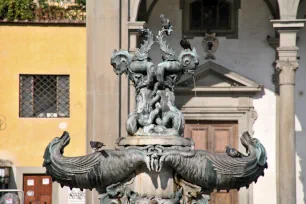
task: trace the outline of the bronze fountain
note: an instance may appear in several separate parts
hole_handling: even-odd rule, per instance
[[[52,180],[71,188],[90,189],[96,189],[100,195],[101,204],[115,203],[134,204],[138,203],[191,204],[197,203],[202,204],[207,204],[210,196],[213,191],[247,188],[261,176],[267,166],[267,160],[265,148],[256,138],[252,138],[247,131],[239,138],[249,154],[245,155],[233,148],[228,148],[224,154],[214,154],[201,150],[194,150],[194,142],[190,139],[184,137],[184,116],[175,105],[174,89],[176,84],[183,74],[194,74],[199,63],[198,55],[195,49],[183,49],[178,56],[174,52],[165,41],[165,36],[169,36],[174,29],[167,18],[156,36],[148,29],[139,30],[147,38],[133,55],[124,50],[114,51],[111,58],[111,64],[116,74],[125,74],[134,84],[136,91],[136,108],[128,117],[126,123],[126,130],[130,136],[118,140],[118,148],[113,150],[99,150],[89,155],[77,157],[63,157],[64,149],[69,143],[70,137],[67,131],[61,137],[57,137],[50,142],[45,151],[43,166],[47,169],[46,173],[51,176]],[[155,41],[159,44],[163,61],[156,66],[149,58],[149,52]]]

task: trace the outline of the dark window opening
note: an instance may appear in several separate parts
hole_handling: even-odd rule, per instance
[[[182,0],[183,18],[183,34],[189,37],[202,36],[207,32],[215,33],[219,36],[224,36],[232,38],[238,38],[238,10],[240,7],[240,0]]]
[[[20,117],[54,117],[52,118],[61,117],[69,117],[69,76],[65,75],[20,75]]]
[[[231,26],[230,23],[231,16],[230,3],[225,0],[196,0],[198,1],[191,2],[189,7],[190,11],[190,29],[192,30],[203,29],[218,29],[223,28],[230,29]]]

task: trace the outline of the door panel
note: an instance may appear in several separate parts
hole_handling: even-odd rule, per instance
[[[238,148],[238,131],[237,127],[238,127],[236,122],[228,121],[221,122],[215,121],[186,121],[185,128],[184,136],[188,138],[192,138],[195,143],[195,149],[199,149],[206,150],[213,153],[224,153],[227,145],[230,145],[231,147]],[[208,204],[238,204],[238,195],[237,190],[232,190],[228,193],[225,191],[216,192],[216,191],[211,194],[211,198]]]
[[[209,147],[208,130],[208,126],[200,126],[197,124],[191,124],[185,126],[185,133],[184,135],[188,137],[193,139],[195,143],[195,149],[208,149]]]
[[[219,124],[213,124],[215,125],[211,125],[213,136],[211,137],[215,138],[213,140],[214,145],[213,150],[212,152],[217,153],[224,153],[225,151],[226,146],[229,145],[232,147],[238,148],[238,141],[237,128],[237,124],[223,124],[222,126]]]
[[[35,204],[36,201],[39,200],[38,188],[37,186],[38,182],[38,178],[35,176],[24,176],[23,183],[24,187],[25,199],[25,204],[29,204],[30,203]]]
[[[25,204],[52,204],[52,181],[50,176],[42,175],[24,175],[23,180],[23,188],[25,195]]]

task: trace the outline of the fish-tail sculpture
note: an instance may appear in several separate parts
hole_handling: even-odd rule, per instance
[[[43,166],[47,169],[47,174],[52,176],[53,181],[57,181],[63,186],[74,187],[84,189],[91,189],[93,188],[102,189],[110,185],[123,180],[133,173],[138,166],[146,162],[147,157],[144,151],[131,149],[126,151],[112,150],[103,150],[95,152],[86,156],[76,157],[63,157],[64,149],[70,142],[70,137],[68,132],[64,132],[62,136],[54,138],[47,147],[44,154],[44,161]]]
[[[220,190],[239,189],[242,187],[248,187],[253,182],[257,182],[258,177],[264,174],[264,169],[267,168],[267,157],[265,149],[261,143],[255,138],[251,138],[248,132],[244,132],[241,138],[241,142],[246,149],[248,150],[249,154],[240,158],[234,158],[226,154],[214,154],[201,150],[195,150],[194,155],[184,155],[179,151],[165,152],[161,159],[163,163],[170,166],[184,179],[203,188],[206,191],[215,189]]]

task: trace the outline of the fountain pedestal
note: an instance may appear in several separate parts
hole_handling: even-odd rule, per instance
[[[174,173],[173,169],[169,168],[170,167],[164,166],[161,170],[161,172],[150,172],[146,166],[147,165],[141,165],[136,171],[136,176],[134,181],[131,187],[133,191],[139,194],[139,196],[153,197],[157,197],[165,199],[170,199],[170,196],[175,194],[176,190],[173,175],[175,174]]]
[[[154,171],[150,171],[147,167],[148,166],[144,164],[137,168],[135,172],[135,176],[133,180],[128,183],[129,187],[133,192],[137,193],[138,197],[144,197],[144,201],[148,198],[153,198],[163,200],[163,202],[172,201],[175,197],[178,191],[179,187],[175,182],[175,173],[171,167],[164,165],[159,172]],[[174,136],[129,136],[124,138],[120,138],[117,143],[120,149],[138,148],[141,149],[148,147],[148,152],[156,155],[156,160],[158,153],[162,153],[163,150],[172,150],[170,149],[189,151],[194,149],[194,141],[191,139],[182,137]]]

